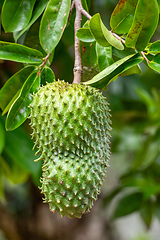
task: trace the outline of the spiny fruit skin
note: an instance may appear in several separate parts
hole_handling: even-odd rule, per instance
[[[101,186],[105,176],[109,158],[110,157],[109,144],[111,124],[108,104],[100,92],[92,87],[81,84],[69,84],[63,81],[57,81],[43,86],[35,95],[33,101],[30,106],[31,110],[31,124],[33,131],[33,135],[36,140],[35,145],[41,155],[38,160],[43,160],[43,172],[41,181],[42,185],[41,190],[45,197],[44,202],[49,203],[51,212],[58,211],[62,216],[66,215],[71,218],[75,217],[80,218],[85,213],[89,212],[100,191]]]

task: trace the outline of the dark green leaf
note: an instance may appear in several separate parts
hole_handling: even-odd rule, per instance
[[[103,206],[106,207],[109,203],[110,205],[110,203],[114,198],[115,196],[116,198],[117,194],[119,194],[122,189],[122,188],[123,187],[119,186],[112,191],[110,192],[112,193],[106,194],[108,195],[104,197],[103,200]]]
[[[32,15],[33,8],[36,0],[17,0],[13,2],[13,0],[5,0],[2,10],[2,24],[6,32],[12,32],[19,31],[25,27],[28,23],[29,22]]]
[[[80,28],[77,32],[77,34],[76,34],[79,39],[84,42],[94,42],[95,40],[92,34],[91,33],[89,28]]]
[[[112,53],[112,49],[111,45],[110,47],[104,47],[100,46],[97,42],[96,45],[96,51],[98,63],[99,69],[101,71],[103,70],[112,64],[113,64]]]
[[[13,161],[29,173],[32,174],[33,177],[36,182],[38,183],[41,170],[41,163],[36,163],[34,162],[35,158],[35,151],[32,150],[33,146],[33,142],[30,137],[24,130],[22,127],[21,127],[11,132],[6,132],[6,142],[4,151],[12,160]]]
[[[29,66],[22,69],[10,78],[2,88],[0,91],[0,106],[2,110],[4,110],[12,99],[21,88],[23,84],[27,78],[35,68],[34,66]]]
[[[142,71],[139,65],[136,65],[123,72],[120,76],[126,76],[130,75],[135,74],[141,75],[142,73]]]
[[[18,97],[12,105],[8,113],[6,121],[6,130],[10,131],[15,129],[21,125],[27,118],[30,112],[29,105],[32,101],[33,98],[32,95],[35,92],[37,92],[40,84],[40,78],[38,74],[37,76],[37,71],[32,72],[25,82],[20,93]]]
[[[132,213],[139,210],[141,205],[142,205],[143,196],[142,193],[138,192],[133,192],[133,193],[123,196],[118,203],[114,211],[113,216],[115,218],[121,217]]]
[[[86,81],[91,79],[94,75],[98,73],[98,68],[96,52],[95,47],[95,42],[91,43],[82,43],[81,41],[81,47],[82,63],[82,71],[83,69],[82,76],[82,81]]]
[[[111,45],[120,50],[123,50],[124,48],[123,44],[115,37],[111,34],[111,33],[104,25],[102,21],[99,13],[98,13],[94,15],[89,22],[89,24],[90,30],[95,39],[98,43],[100,45],[104,47],[107,47]]]
[[[89,81],[88,82],[84,82],[84,84],[87,84],[97,88],[102,89],[108,84],[116,77],[120,74],[127,70],[128,69],[136,65],[142,61],[142,57],[138,54],[132,54],[134,55],[130,55],[124,58],[119,60],[108,67],[101,72],[99,73],[95,76]]]
[[[140,51],[144,50],[151,38],[157,27],[159,16],[159,11],[157,1],[155,0],[149,1],[151,0],[139,0],[137,5],[133,22],[125,41],[127,47],[133,47]]]
[[[29,48],[21,45],[19,44],[6,42],[0,41],[0,59],[7,60],[8,60],[25,63],[35,63],[39,64],[42,63],[42,57],[43,57],[42,53],[34,49]]]
[[[42,71],[41,74],[41,85],[46,85],[46,83],[53,83],[51,82],[55,81],[55,76],[51,68],[50,68],[46,66],[45,66]]]
[[[50,0],[44,13],[42,19],[40,27],[40,42],[43,48],[48,54],[52,52],[59,42],[62,36],[64,30],[66,26],[70,10],[71,0]]]
[[[126,0],[124,1],[120,0],[118,3],[111,16],[110,23],[111,27],[113,32],[115,32],[119,34],[123,34],[128,32],[132,24],[134,16],[136,5],[138,0]]]
[[[22,31],[18,32],[15,33],[14,36],[15,41],[17,41],[20,36],[31,27],[31,26],[38,18],[42,13],[46,6],[48,2],[48,0],[39,0],[35,7],[34,12],[33,10],[33,15],[31,21],[24,27]]]
[[[160,72],[160,53],[156,55],[155,55],[152,60],[152,61],[149,62],[149,67],[154,70],[158,72],[159,74]]]
[[[148,228],[150,227],[152,219],[154,209],[153,202],[151,200],[147,200],[149,201],[144,202],[140,210],[140,213],[143,220],[147,227]]]

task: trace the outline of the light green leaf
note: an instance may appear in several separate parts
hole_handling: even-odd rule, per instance
[[[92,34],[91,33],[89,28],[80,28],[77,32],[77,34],[76,34],[79,39],[83,42],[94,42],[95,40]]]
[[[61,38],[67,23],[68,18],[70,10],[71,2],[71,0],[50,0],[44,13],[42,19],[40,27],[40,42],[43,48],[48,54],[52,52],[59,42]]]
[[[6,32],[12,32],[19,31],[25,27],[28,23],[30,20],[35,2],[37,0],[17,0],[13,2],[13,0],[5,0],[5,1],[2,8],[2,24]]]
[[[19,44],[6,42],[0,41],[0,59],[7,60],[16,61],[14,62],[31,63],[35,63],[39,64],[42,63],[42,59],[43,57],[42,53],[34,49],[23,46]]]
[[[95,39],[98,43],[100,45],[104,47],[107,47],[111,45],[120,50],[123,50],[124,48],[123,44],[115,37],[111,34],[111,33],[105,26],[102,21],[99,13],[98,13],[94,15],[89,22],[89,24],[90,30]]]
[[[102,89],[119,75],[123,72],[136,65],[142,61],[144,59],[138,54],[132,54],[134,55],[130,55],[117,61],[102,71],[96,75],[90,80],[86,82],[83,83],[89,85],[90,85],[97,88]]]
[[[120,0],[118,3],[111,16],[110,23],[111,27],[113,32],[115,32],[119,34],[123,34],[128,32],[132,24],[136,7],[137,3],[138,0],[126,0],[124,1]]]
[[[150,44],[149,48],[147,52],[152,54],[156,54],[160,53],[160,40],[156,41],[151,44]]]
[[[27,78],[35,68],[34,66],[28,66],[22,69],[11,77],[2,88],[0,91],[0,106],[3,111],[8,105],[12,99],[21,88],[24,83],[25,82]]]
[[[159,18],[159,11],[157,1],[155,0],[149,1],[151,0],[139,0],[137,5],[133,22],[125,41],[125,43],[127,47],[133,47],[140,51],[144,50],[151,38],[157,27],[158,22]]]
[[[46,6],[48,2],[48,0],[38,0],[38,1],[33,12],[33,15],[31,21],[22,29],[24,30],[19,31],[14,33],[14,38],[16,42],[20,36],[32,26],[32,25],[38,18],[42,13]]]
[[[120,76],[126,76],[130,75],[135,74],[141,75],[142,73],[142,71],[139,65],[136,65],[123,72]]]
[[[158,53],[158,55],[157,53],[149,63],[149,67],[155,71],[159,73],[160,73],[160,53]]]
[[[38,74],[37,76],[37,71],[32,72],[25,82],[20,93],[18,97],[14,102],[11,107],[8,113],[5,126],[7,131],[10,131],[15,129],[21,125],[27,118],[30,112],[29,105],[32,101],[33,98],[32,95],[35,92],[37,92],[40,84],[40,78]]]

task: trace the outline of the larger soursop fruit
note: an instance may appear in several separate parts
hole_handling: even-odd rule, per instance
[[[31,110],[31,124],[33,131],[33,135],[36,140],[35,145],[41,155],[38,160],[43,160],[43,170],[41,182],[42,184],[41,190],[45,197],[44,201],[48,203],[51,211],[58,211],[62,216],[66,215],[71,218],[77,217],[79,218],[85,213],[89,212],[100,191],[106,172],[107,167],[110,154],[109,147],[111,124],[108,104],[106,100],[99,91],[92,87],[81,84],[69,84],[63,81],[57,81],[44,86],[36,93],[30,106]]]

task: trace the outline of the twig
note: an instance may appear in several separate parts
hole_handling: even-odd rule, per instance
[[[148,67],[150,62],[143,51],[141,51],[141,53],[143,57],[143,58],[146,60]]]
[[[70,8],[70,13],[69,14],[68,21],[69,21],[72,13],[75,6],[75,1],[73,0],[72,4]]]
[[[81,10],[80,12],[81,6],[81,0],[74,0],[75,5],[76,9],[76,14],[74,26],[75,36],[75,56],[74,71],[73,69],[74,73],[74,78],[73,83],[80,83],[81,81],[82,67],[81,62],[80,47],[79,49],[80,42],[77,36],[76,35],[77,32],[80,27],[81,29],[81,20],[82,22],[81,14]]]
[[[44,59],[43,63],[39,66],[39,70],[37,74],[38,75],[40,75],[42,70],[44,66],[47,62],[49,58],[52,53],[51,51],[51,53],[47,55]]]

